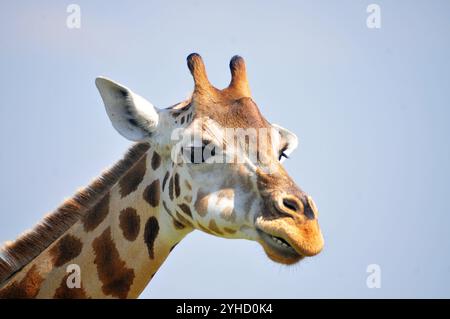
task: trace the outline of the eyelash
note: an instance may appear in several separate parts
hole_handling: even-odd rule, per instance
[[[197,161],[196,163],[194,157],[195,151],[195,149],[199,147],[191,147],[190,150],[190,160],[192,164],[199,164]],[[279,161],[281,161],[283,157],[287,159],[289,159],[289,156],[285,153],[286,149],[284,149],[280,151],[279,157]],[[203,155],[206,146],[202,144],[201,149],[201,157],[202,155],[201,162],[199,163],[204,163],[206,160]],[[211,153],[212,156],[215,156],[215,148],[214,148]]]
[[[280,152],[279,159],[280,162],[282,158],[285,157],[287,159],[289,159],[289,156],[284,152],[288,149],[286,148],[285,148],[281,150]]]
[[[208,159],[204,157],[204,153],[206,146],[207,145],[203,145],[200,147],[191,147],[189,148],[190,156],[190,163],[193,164],[199,164],[203,163]],[[201,160],[198,162],[195,161],[195,155],[196,153],[199,154],[197,153],[201,154]],[[216,152],[216,151],[214,147],[211,151],[211,156],[215,156]],[[199,150],[201,147],[201,151]]]

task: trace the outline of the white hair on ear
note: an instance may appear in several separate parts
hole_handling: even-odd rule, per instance
[[[97,87],[104,102],[107,113],[115,129],[122,135],[128,139],[135,141],[141,141],[150,136],[157,128],[159,120],[158,110],[147,100],[124,86],[109,79],[102,77],[98,77],[95,82]]]

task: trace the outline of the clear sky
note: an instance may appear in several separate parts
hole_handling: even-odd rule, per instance
[[[104,168],[118,160],[130,144],[112,128],[94,84],[95,76],[105,75],[125,84],[159,107],[166,107],[185,98],[194,86],[184,60],[189,53],[198,52],[203,56],[212,82],[220,88],[229,82],[228,61],[236,53],[246,59],[254,99],[267,118],[294,131],[300,137],[300,148],[285,165],[297,183],[315,199],[320,212],[320,223],[327,244],[322,254],[291,268],[270,262],[257,243],[216,238],[197,231],[189,235],[173,252],[143,294],[143,298],[170,297],[265,297],[269,298],[350,297],[450,297],[450,126],[450,1],[375,1],[381,7],[381,29],[369,29],[366,24],[368,1],[163,1],[75,1],[81,8],[81,29],[67,29],[67,1],[11,1],[2,3],[0,14],[0,82],[2,96],[0,106],[0,242],[13,239],[32,226],[78,188],[86,184]],[[378,264],[381,268],[381,289],[369,289],[366,284],[368,264]]]

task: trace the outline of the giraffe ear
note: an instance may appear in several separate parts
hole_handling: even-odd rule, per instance
[[[105,105],[106,111],[115,129],[126,138],[135,141],[141,141],[149,137],[157,128],[159,117],[157,109],[152,104],[142,97],[136,94],[126,87],[113,81],[103,77],[98,77],[95,82]]]

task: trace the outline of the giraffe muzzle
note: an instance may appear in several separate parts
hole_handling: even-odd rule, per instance
[[[317,215],[318,215],[316,206],[308,195],[301,199],[296,196],[287,196],[283,195],[274,200],[272,207],[269,207],[268,212],[262,214],[256,218],[255,223],[259,237],[259,241],[269,258],[277,262],[285,264],[292,264],[297,262],[306,257],[310,257],[318,254],[322,249],[324,245],[324,241],[318,224]]]

